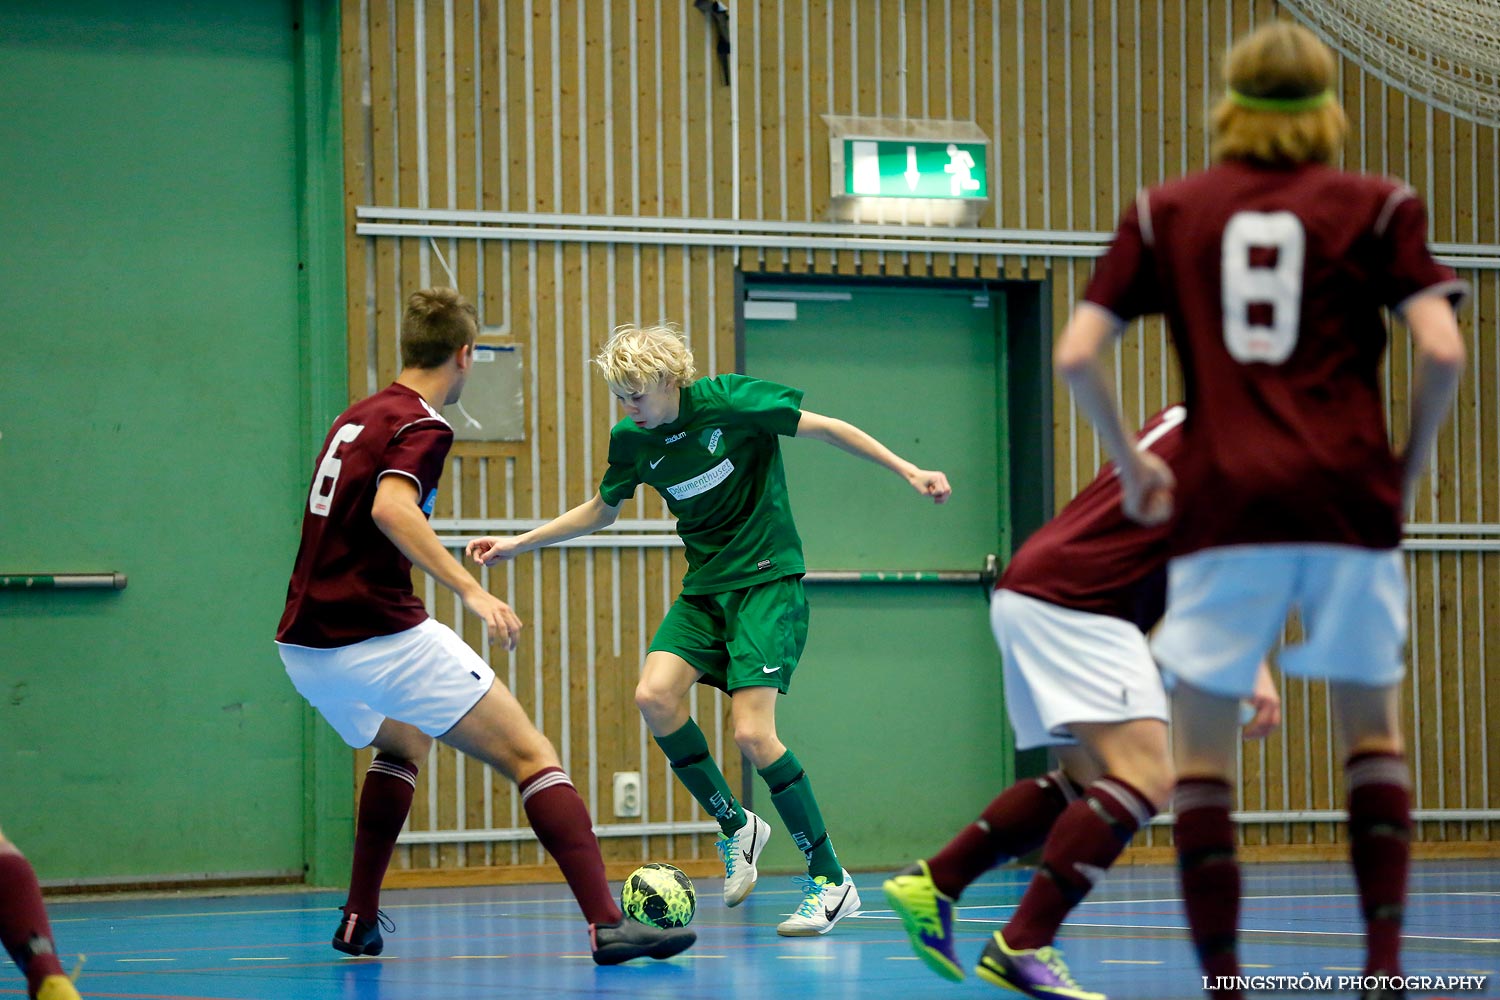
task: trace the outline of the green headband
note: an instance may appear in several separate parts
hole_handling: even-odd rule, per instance
[[[1333,102],[1334,96],[1330,89],[1314,95],[1291,98],[1264,97],[1245,94],[1230,88],[1226,91],[1228,98],[1235,104],[1250,110],[1287,113],[1297,113],[1314,110]]]

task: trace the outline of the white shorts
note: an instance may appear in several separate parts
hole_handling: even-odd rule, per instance
[[[1160,676],[1150,656],[1145,636],[1132,623],[1114,617],[1067,608],[1001,588],[991,598],[991,625],[1003,659],[1006,701],[1018,749],[1076,743],[1067,728],[1075,722],[1108,723],[1144,718],[1167,720],[1167,704]]]
[[[1306,640],[1281,652],[1277,663],[1286,674],[1379,686],[1397,684],[1405,674],[1404,649],[1408,625],[1407,592],[1402,552],[1327,544],[1281,544],[1212,548],[1170,561],[1167,612],[1150,646],[1169,683],[1178,678],[1209,693],[1244,698],[1251,693],[1258,664],[1278,641],[1291,608],[1299,609]]]
[[[348,646],[324,649],[277,643],[286,671],[297,690],[333,727],[350,747],[369,747],[386,717],[410,724],[431,736],[440,736],[455,726],[488,691],[496,678],[493,671],[476,652],[448,627],[431,619],[400,633],[368,639]]]

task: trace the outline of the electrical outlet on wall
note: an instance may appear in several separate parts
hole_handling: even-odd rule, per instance
[[[618,818],[633,818],[642,816],[641,787],[641,777],[639,772],[616,772],[613,776],[614,815]]]

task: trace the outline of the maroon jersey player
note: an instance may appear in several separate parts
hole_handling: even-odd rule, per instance
[[[351,955],[379,955],[383,949],[379,887],[412,801],[419,766],[436,738],[487,763],[518,784],[524,810],[543,847],[557,860],[589,924],[594,961],[611,965],[640,956],[666,958],[692,945],[696,935],[681,929],[667,931],[624,920],[609,888],[588,811],[560,764],[554,748],[482,658],[447,627],[431,619],[413,591],[411,572],[414,565],[461,596],[467,610],[484,622],[491,641],[513,650],[521,624],[507,604],[492,595],[450,555],[428,523],[453,434],[438,409],[458,400],[471,365],[478,326],[476,310],[452,289],[421,290],[410,297],[401,327],[402,371],[394,384],[347,410],[335,421],[319,454],[309,492],[299,549],[277,638],[281,658],[294,685],[350,746],[377,749],[360,796],[350,890],[332,946]]]
[[[1188,921],[1213,995],[1238,996],[1236,945],[1239,880],[1230,815],[1234,700],[1248,691],[1259,659],[1277,639],[1290,609],[1299,608],[1307,639],[1279,657],[1286,672],[1329,680],[1345,754],[1351,853],[1367,924],[1367,974],[1399,974],[1399,938],[1408,859],[1409,781],[1395,700],[1404,669],[1406,587],[1399,547],[1403,511],[1451,405],[1465,356],[1451,302],[1464,288],[1427,250],[1425,209],[1410,188],[1328,167],[1343,138],[1346,121],[1331,91],[1337,69],[1331,52],[1305,28],[1281,22],[1259,29],[1232,48],[1227,61],[1228,93],[1214,114],[1216,165],[1204,172],[1139,194],[1056,348],[1056,363],[1120,469],[1126,511],[1148,522],[1167,518],[1176,502],[1167,611],[1151,647],[1163,672],[1174,679],[1177,842]],[[1174,470],[1133,450],[1099,358],[1124,321],[1155,311],[1166,315],[1188,388],[1184,455]],[[1403,452],[1393,453],[1385,431],[1378,370],[1387,342],[1382,307],[1404,318],[1416,348],[1409,436]],[[1378,979],[1366,997],[1401,995]]]
[[[886,882],[885,893],[907,929],[917,955],[946,979],[964,978],[953,948],[954,907],[962,891],[992,865],[1042,847],[1042,863],[1008,924],[990,936],[975,971],[986,980],[1027,995],[1103,1000],[1074,982],[1053,941],[1065,917],[1112,864],[1140,826],[1165,805],[1174,780],[1167,748],[1166,697],[1144,635],[1160,618],[1165,599],[1169,525],[1141,526],[1124,516],[1114,466],[1108,463],[1089,485],[1015,552],[990,601],[992,626],[1003,660],[1007,708],[1019,748],[1051,747],[1060,767],[1039,778],[1022,780],[1003,792],[939,853]],[[1184,407],[1175,405],[1149,419],[1134,445],[1171,465],[1180,458]],[[1279,698],[1264,668],[1254,697],[1257,713],[1246,735],[1262,735],[1279,720]]]
[[[348,409],[335,422],[325,440],[309,496],[300,545],[277,638],[278,642],[316,648],[339,647],[417,627],[430,617],[412,589],[412,562],[384,534],[372,514],[384,476],[395,476],[391,486],[412,487],[423,515],[430,516],[453,433],[447,421],[415,390],[398,382]],[[517,623],[502,614],[497,626],[502,636]]]

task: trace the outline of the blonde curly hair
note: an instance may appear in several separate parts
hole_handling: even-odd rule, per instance
[[[645,392],[660,381],[667,380],[677,386],[691,385],[697,375],[691,350],[679,328],[669,322],[645,328],[628,324],[618,325],[594,361],[613,392],[623,395]]]

